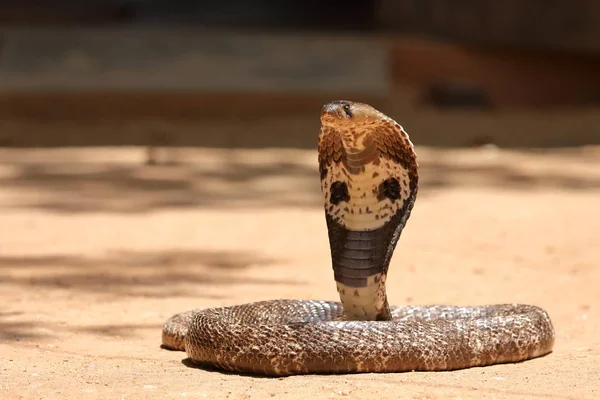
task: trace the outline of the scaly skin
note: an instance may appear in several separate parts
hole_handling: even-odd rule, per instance
[[[551,353],[554,342],[554,329],[547,313],[536,306],[509,304],[468,307],[431,305],[427,306],[389,307],[387,299],[385,282],[392,254],[413,207],[418,189],[418,166],[413,146],[403,128],[390,118],[368,105],[346,101],[334,101],[322,108],[318,157],[326,220],[329,236],[333,271],[341,303],[315,300],[272,300],[229,307],[191,310],[171,317],[163,327],[163,343],[165,347],[185,351],[194,363],[233,371],[274,376],[314,373],[331,373],[436,371],[521,361]]]

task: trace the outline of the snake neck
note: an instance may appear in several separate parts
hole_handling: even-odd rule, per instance
[[[379,321],[386,320],[391,320],[391,313],[386,293],[386,285],[385,287],[386,274],[380,273],[368,277],[366,286],[360,287],[356,287],[348,285],[336,280],[337,291],[344,308],[344,315],[347,320],[375,320]]]
[[[350,114],[363,116],[364,123],[357,126],[350,124],[351,118],[347,118],[336,127],[340,107],[346,107],[346,102],[337,102],[324,108],[323,124],[319,141],[319,164],[334,276],[346,319],[353,320],[390,320],[391,316],[386,293],[386,281],[389,264],[400,235],[409,217],[416,198],[418,178],[416,156],[407,134],[396,122],[373,109],[353,104]]]

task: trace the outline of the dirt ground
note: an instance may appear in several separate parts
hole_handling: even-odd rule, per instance
[[[547,309],[556,327],[556,347],[551,355],[526,362],[448,372],[289,377],[281,379],[242,376],[186,366],[184,353],[160,349],[161,325],[171,314],[191,308],[218,306],[276,298],[337,299],[330,263],[325,223],[321,207],[315,150],[170,150],[174,165],[144,165],[144,148],[93,149],[0,150],[0,399],[155,399],[198,398],[262,399],[267,398],[316,399],[496,399],[600,399],[600,211],[600,148],[541,151],[500,151],[493,148],[445,151],[419,147],[422,181],[417,203],[393,259],[388,280],[388,294],[392,304],[480,304],[510,302],[532,303]]]

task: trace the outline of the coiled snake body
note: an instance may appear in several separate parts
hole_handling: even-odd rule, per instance
[[[368,105],[347,101],[333,101],[322,108],[318,158],[334,275],[341,302],[306,300],[275,300],[218,308],[192,310],[172,316],[164,325],[162,339],[164,347],[186,351],[192,362],[232,371],[278,376],[311,373],[387,372],[448,370],[526,360],[551,353],[554,342],[554,328],[545,310],[530,305],[508,304],[469,307],[449,306],[420,306],[390,307],[387,300],[385,284],[390,259],[415,202],[418,186],[418,166],[413,146],[403,128],[395,121]]]

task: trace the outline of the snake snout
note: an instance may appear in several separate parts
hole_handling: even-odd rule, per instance
[[[321,111],[321,123],[329,123],[343,119],[351,118],[353,116],[352,107],[353,102],[344,100],[336,100],[323,105]]]

